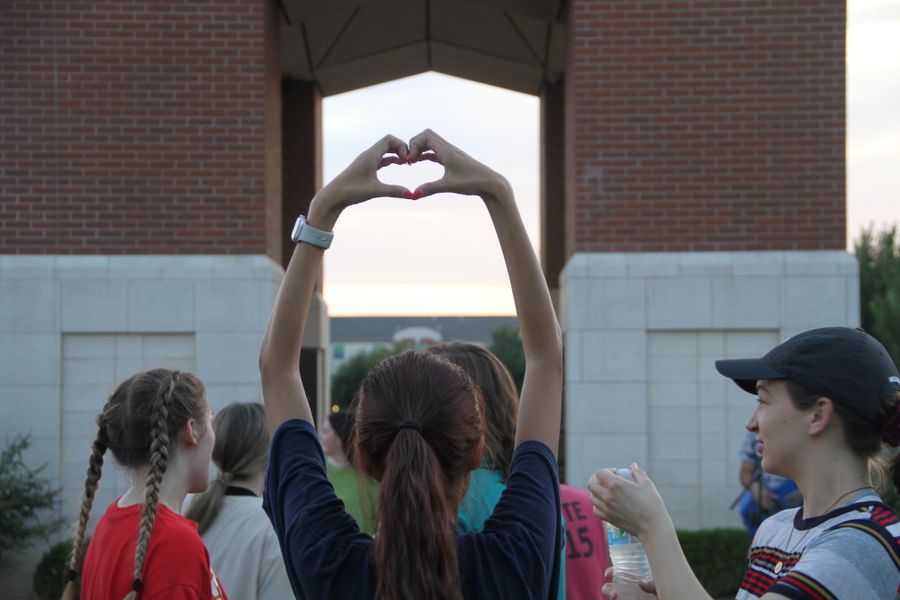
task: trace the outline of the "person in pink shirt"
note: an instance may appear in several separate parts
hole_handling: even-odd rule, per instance
[[[604,581],[604,574],[609,564],[607,543],[604,522],[593,514],[591,498],[588,491],[561,483],[560,490],[562,512],[566,526],[566,559],[565,572],[567,600],[603,599],[601,592]]]

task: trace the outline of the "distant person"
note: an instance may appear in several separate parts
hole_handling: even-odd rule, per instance
[[[269,436],[263,406],[258,403],[232,403],[218,412],[212,422],[216,437],[212,457],[219,473],[205,492],[193,498],[185,515],[198,523],[198,530],[209,551],[212,564],[229,593],[231,600],[274,600],[293,597],[276,535],[262,508],[262,493],[268,457]]]
[[[512,376],[508,369],[496,355],[484,348],[471,343],[453,342],[432,347],[428,351],[443,357],[463,368],[480,389],[483,399],[486,444],[482,464],[472,472],[468,490],[459,508],[457,525],[461,534],[482,531],[486,522],[500,498],[508,480],[515,444],[516,422],[518,407],[518,393]]]
[[[344,410],[336,413],[330,413],[323,423],[319,436],[325,456],[327,477],[334,487],[336,496],[344,503],[345,509],[356,521],[364,533],[375,534],[378,499],[378,482],[354,469],[348,457],[348,451],[351,447],[354,423],[354,416],[352,412]]]
[[[755,433],[748,431],[740,450],[740,482],[744,490],[740,498],[739,511],[743,522],[749,534],[753,536],[762,521],[775,513],[802,504],[802,498],[795,482],[789,479],[765,472],[762,468],[762,457],[759,451],[759,441]]]
[[[211,454],[215,443],[211,414],[202,382],[190,373],[166,369],[153,369],[132,375],[116,387],[97,418],[98,431],[94,440],[69,566],[70,580],[63,593],[63,600],[75,599],[78,576],[81,582],[81,600],[132,600],[136,598],[186,600],[227,599],[223,587],[212,571],[207,550],[197,531],[197,524],[179,514],[187,492],[203,492],[207,488]],[[108,506],[98,522],[82,564],[83,543],[95,493],[99,486],[105,454],[109,449],[117,463],[129,471],[133,482],[124,494]]]
[[[550,600],[557,596],[562,542],[557,458],[563,377],[561,335],[546,283],[506,179],[428,130],[406,143],[389,135],[361,154],[311,200],[308,221],[299,219],[294,239],[299,240],[284,276],[260,351],[260,368],[269,427],[274,430],[264,503],[281,542],[294,590],[299,598],[316,599],[440,600],[481,599]],[[480,196],[492,221],[506,264],[520,323],[526,364],[516,431],[515,447],[506,488],[481,533],[459,534],[455,527],[459,505],[466,492],[470,473],[481,464],[485,443],[482,410],[477,386],[462,368],[441,357],[426,351],[409,351],[384,359],[370,371],[360,386],[354,440],[354,465],[380,482],[377,534],[373,537],[361,532],[334,493],[325,473],[325,459],[312,422],[312,413],[298,369],[304,329],[323,255],[340,214],[348,207],[378,196],[404,196],[412,200],[443,192]],[[413,191],[380,182],[376,174],[382,166],[423,161],[436,161],[444,167],[444,176]]]
[[[467,492],[459,508],[457,518],[457,530],[461,533],[474,533],[482,531],[505,490],[514,452],[519,398],[513,377],[506,365],[491,351],[474,344],[462,342],[451,342],[434,346],[428,351],[445,358],[461,367],[472,379],[480,390],[483,402],[486,445],[481,465],[472,471]],[[563,557],[560,562],[559,600],[566,598],[566,563]]]
[[[604,584],[604,574],[609,565],[607,539],[603,521],[594,514],[590,493],[586,490],[563,484],[560,487],[562,510],[566,525],[566,560],[565,575],[566,583],[565,596],[567,600],[597,600],[603,598],[601,591]]]

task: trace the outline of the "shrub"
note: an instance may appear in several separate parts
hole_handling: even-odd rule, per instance
[[[747,559],[750,542],[750,538],[744,529],[727,529],[726,528],[691,531],[678,531],[678,537],[685,555],[699,581],[712,597],[734,597],[739,587],[747,566]]]
[[[64,522],[60,519],[47,520],[47,511],[55,507],[60,491],[52,487],[49,480],[40,476],[46,465],[33,470],[24,463],[23,453],[30,445],[30,435],[17,435],[0,454],[0,568],[9,567],[22,550],[29,548],[37,539],[46,537],[60,528]]]
[[[42,600],[58,600],[61,596],[68,577],[68,562],[72,546],[73,540],[68,539],[53,546],[45,552],[33,575],[33,589],[36,596]],[[90,538],[86,538],[85,543],[86,548]],[[76,588],[76,600],[78,597],[78,591]]]

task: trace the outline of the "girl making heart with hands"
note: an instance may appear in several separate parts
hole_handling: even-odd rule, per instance
[[[296,247],[278,295],[260,353],[260,367],[268,422],[273,434],[264,505],[279,537],[293,588],[298,598],[458,599],[463,598],[554,598],[558,589],[561,543],[559,487],[556,457],[561,407],[562,373],[561,336],[546,284],[506,179],[428,130],[406,143],[389,135],[361,154],[312,200],[307,218],[295,230]],[[325,465],[298,369],[303,331],[324,249],[330,244],[331,231],[344,209],[378,196],[416,199],[442,192],[481,196],[495,228],[513,289],[526,361],[516,433],[516,447],[505,491],[482,532],[460,536],[454,528],[458,506],[467,490],[471,471],[481,465],[483,448],[483,403],[479,389],[460,367],[433,353],[412,350],[384,360],[369,373],[359,389],[352,462],[381,483],[375,538],[360,532],[353,518],[347,515],[326,477]],[[435,161],[445,168],[444,176],[413,191],[380,182],[375,173],[389,164],[410,164],[425,160]]]

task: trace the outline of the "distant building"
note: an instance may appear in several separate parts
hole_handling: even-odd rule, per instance
[[[334,373],[343,363],[362,352],[393,346],[397,343],[408,343],[414,347],[423,348],[445,341],[463,341],[485,346],[490,344],[492,333],[499,327],[519,327],[516,317],[471,317],[332,317],[330,321],[331,335],[331,349],[330,372]]]

